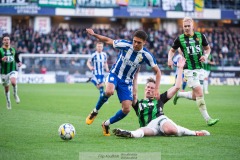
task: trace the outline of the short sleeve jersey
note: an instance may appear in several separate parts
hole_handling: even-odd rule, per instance
[[[156,60],[150,52],[145,48],[143,48],[139,51],[134,51],[133,48],[132,42],[131,42],[124,40],[114,40],[113,43],[113,47],[119,49],[119,53],[115,64],[112,67],[110,72],[116,74],[118,77],[119,78],[125,81],[125,83],[127,83],[132,82],[134,75],[141,64],[145,63],[149,65],[151,67],[153,67],[157,65]]]
[[[184,56],[186,60],[186,64],[184,68],[185,69],[193,70],[195,69],[199,69],[203,68],[203,66],[199,59],[203,54],[203,46],[207,46],[208,44],[208,42],[204,34],[203,34],[199,32],[194,32],[194,35],[192,36],[187,36],[184,34],[181,35],[175,39],[173,44],[172,47],[172,48],[176,50],[180,47],[181,51],[183,52],[183,56]]]
[[[16,63],[20,62],[18,56],[18,54],[17,54],[15,49],[11,47],[12,48],[7,49],[3,48],[0,48],[0,61],[5,55],[7,58],[7,60],[5,61],[1,61],[1,74],[7,74],[13,71],[17,71],[17,67]]]
[[[94,52],[91,56],[91,58],[90,59],[93,65],[94,69],[93,74],[96,75],[104,75],[104,65],[107,61],[107,54],[105,52],[101,52],[101,53]]]
[[[153,99],[146,99],[138,100],[136,104],[133,107],[135,111],[137,116],[138,116],[138,120],[140,125],[140,127],[144,127],[144,126],[148,125],[149,122],[153,120],[162,115],[164,115],[163,108],[165,103],[169,100],[167,97],[167,91],[161,95],[159,100]]]

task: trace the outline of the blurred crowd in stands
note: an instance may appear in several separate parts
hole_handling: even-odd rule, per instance
[[[24,28],[15,27],[12,32],[11,45],[16,48],[19,52],[23,53],[44,54],[90,54],[95,51],[95,47],[96,39],[86,34],[85,29],[81,28],[70,27],[69,29],[53,28],[49,34],[39,34],[38,32],[34,32],[32,28]],[[220,66],[240,66],[239,49],[240,51],[240,29],[218,28],[213,28],[215,29],[207,30],[204,32],[208,40],[212,50],[211,52],[217,65]],[[159,66],[165,67],[168,52],[175,38],[179,33],[174,34],[170,35],[165,31],[154,31],[150,29],[147,32],[149,36],[147,45],[146,47],[154,54],[157,59]],[[112,28],[107,30],[101,29],[96,29],[95,32],[112,38],[113,39],[123,39],[132,40],[132,36],[134,31],[123,28]],[[110,46],[104,45],[104,50],[109,56],[109,62],[110,64],[114,62],[117,54],[117,51]]]
[[[81,7],[104,7],[108,6],[113,7],[130,5],[128,6],[142,6],[155,7],[159,7],[163,6],[162,2],[164,1],[158,0],[132,0],[127,2],[129,3],[125,3],[128,1],[120,1],[110,0],[106,1],[102,0],[78,0],[78,5]],[[238,0],[205,0],[204,3],[204,7],[207,8],[213,8],[230,9],[240,9],[240,1]],[[181,1],[176,1],[179,3],[181,3]],[[170,2],[170,4],[172,3],[174,2]],[[164,2],[167,3],[165,0]]]

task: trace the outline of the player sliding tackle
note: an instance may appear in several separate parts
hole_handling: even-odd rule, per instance
[[[140,138],[146,136],[155,136],[159,135],[164,136],[169,136],[173,135],[178,136],[206,136],[211,134],[205,130],[197,131],[193,131],[183,127],[176,124],[170,119],[164,115],[163,108],[165,103],[169,101],[176,93],[180,89],[182,81],[182,77],[183,69],[185,62],[185,58],[181,57],[177,65],[178,69],[177,77],[175,85],[162,94],[161,95],[159,100],[154,98],[154,91],[156,88],[155,81],[152,77],[148,79],[145,87],[144,99],[138,100],[137,93],[137,72],[135,75],[133,86],[133,107],[139,120],[140,128],[134,131],[130,131],[119,129],[114,129],[113,132],[116,136],[125,137]]]
[[[107,120],[102,123],[103,135],[106,136],[110,136],[109,129],[110,125],[119,121],[125,117],[130,111],[132,104],[133,97],[132,92],[133,79],[136,72],[140,67],[141,65],[145,63],[151,67],[155,73],[156,80],[157,80],[156,84],[156,89],[153,94],[155,98],[159,99],[159,89],[161,74],[160,70],[156,62],[156,60],[153,56],[144,46],[148,37],[146,33],[140,30],[136,31],[133,35],[133,41],[121,40],[114,40],[108,37],[101,35],[97,34],[91,29],[86,29],[87,33],[92,36],[105,43],[111,45],[115,48],[119,50],[118,58],[115,63],[111,69],[109,74],[106,79],[106,90],[104,94],[100,97],[95,107],[86,119],[86,124],[91,125],[98,114],[100,109],[103,105],[108,99],[108,98],[114,94],[114,90],[116,89],[119,100],[123,107],[113,116]]]

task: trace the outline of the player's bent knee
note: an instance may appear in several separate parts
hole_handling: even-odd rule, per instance
[[[128,114],[130,111],[130,107],[128,108],[124,107],[126,108],[122,108],[122,110],[124,114]]]
[[[114,91],[107,91],[106,89],[105,94],[105,95],[109,97],[113,95],[114,93]]]
[[[164,134],[169,135],[177,135],[178,130],[177,129],[174,125],[169,125],[167,121],[163,126],[163,128]]]
[[[168,129],[164,130],[164,133],[167,135],[176,135],[177,134],[177,130],[172,128],[166,128]]]
[[[203,92],[201,86],[196,86],[198,87],[195,87],[193,91],[195,96],[198,97],[202,97],[203,96]]]

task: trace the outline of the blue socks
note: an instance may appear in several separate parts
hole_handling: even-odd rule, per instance
[[[188,83],[183,81],[182,86],[182,90],[185,90],[187,84]]]
[[[98,101],[96,105],[96,110],[99,110],[102,106],[108,99],[110,97],[107,97],[103,92],[103,96],[100,96]]]
[[[99,88],[100,94],[100,96],[103,96],[104,94],[104,87],[103,86]]]
[[[127,114],[125,114],[121,111],[123,110],[119,110],[114,116],[110,118],[110,124],[112,124],[124,118]]]

